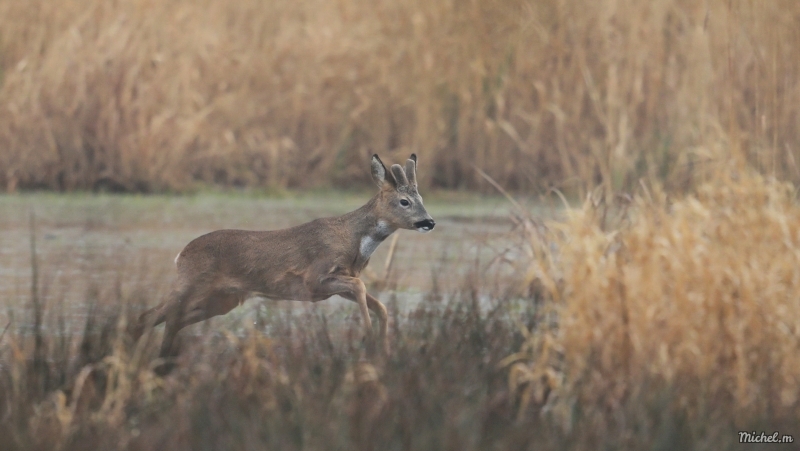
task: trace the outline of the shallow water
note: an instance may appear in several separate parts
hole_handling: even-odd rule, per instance
[[[12,321],[20,331],[30,328],[32,216],[39,282],[37,292],[51,318],[45,327],[56,328],[54,317],[64,316],[67,330],[82,328],[90,304],[108,299],[127,299],[139,305],[155,305],[167,291],[174,272],[174,257],[194,237],[221,228],[268,230],[292,226],[320,217],[339,215],[356,208],[368,200],[369,194],[316,193],[272,198],[238,194],[207,194],[192,196],[77,195],[35,194],[0,196],[0,329]],[[513,225],[509,218],[509,203],[500,198],[461,198],[445,195],[426,198],[426,207],[437,222],[436,230],[427,234],[400,230],[390,275],[385,271],[391,238],[379,247],[362,277],[374,293],[383,300],[396,299],[400,310],[416,306],[434,285],[445,292],[463,283],[467,276],[481,270],[500,252],[512,245],[508,237]],[[335,297],[318,304],[253,300],[231,313],[225,321],[251,321],[259,308],[318,309],[337,309],[349,302]]]

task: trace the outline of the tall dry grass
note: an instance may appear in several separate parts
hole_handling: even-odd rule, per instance
[[[531,261],[527,278],[536,293],[553,302],[548,314],[558,319],[530,336],[521,352],[506,361],[523,360],[513,365],[510,376],[525,409],[532,408],[570,429],[591,423],[590,434],[602,443],[615,443],[634,450],[661,446],[655,436],[665,431],[700,449],[723,449],[739,440],[730,430],[782,431],[797,438],[800,403],[800,210],[795,187],[762,177],[751,170],[726,166],[693,195],[671,202],[661,193],[634,198],[629,204],[607,208],[590,200],[580,209],[573,211],[565,222],[551,225],[547,236],[556,243],[555,249],[541,246],[541,235],[530,234],[536,258]]]
[[[370,450],[387,449],[432,450],[526,449],[534,444],[530,420],[523,425],[514,421],[514,399],[509,394],[504,370],[497,366],[508,349],[519,347],[522,338],[503,309],[480,309],[477,302],[423,303],[406,317],[394,309],[393,354],[387,359],[365,360],[361,328],[354,315],[308,310],[304,313],[290,312],[271,302],[256,315],[257,326],[207,328],[204,334],[183,334],[183,346],[175,370],[165,377],[156,376],[157,339],[131,343],[126,332],[127,310],[140,302],[132,294],[100,286],[87,293],[87,301],[97,305],[86,316],[83,330],[73,334],[54,328],[24,329],[22,317],[0,336],[0,451],[117,449],[138,450],[240,450],[263,449],[300,450]],[[31,315],[45,316],[45,324],[62,324],[70,319],[46,305],[31,303]],[[43,276],[40,284],[53,290],[52,281]]]
[[[506,0],[459,2],[449,0],[396,2],[353,0],[329,1],[91,1],[0,0],[0,186],[5,188],[98,189],[140,191],[187,190],[198,182],[240,186],[296,187],[367,182],[364,160],[372,150],[397,158],[413,151],[420,153],[425,186],[484,187],[470,165],[475,164],[505,186],[516,189],[567,188],[601,184],[609,191],[634,185],[642,176],[657,177],[671,190],[691,186],[707,167],[727,159],[731,153],[745,155],[760,171],[799,181],[800,122],[800,3],[789,0],[767,2],[658,0],[654,1]]]

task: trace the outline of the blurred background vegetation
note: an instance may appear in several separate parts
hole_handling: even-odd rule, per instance
[[[0,197],[0,296],[7,309],[0,324],[0,450],[59,449],[506,450],[577,449],[740,450],[738,430],[800,436],[800,202],[800,2],[736,0],[407,0],[229,0],[0,0],[0,191],[50,190],[78,195],[35,193]],[[173,273],[173,256],[189,239],[219,227],[273,229],[352,209],[365,199],[342,189],[371,186],[366,161],[373,151],[396,163],[413,151],[420,155],[420,182],[438,226],[435,233],[396,241],[379,249],[363,280],[390,307],[392,354],[380,359],[366,356],[356,309],[342,300],[302,306],[257,301],[187,332],[175,372],[163,378],[155,374],[157,335],[133,344],[125,332],[133,315],[163,298]],[[209,188],[244,188],[255,193],[170,196]],[[162,196],[84,195],[93,191],[167,194]],[[498,188],[509,190],[508,202],[480,195]],[[287,189],[311,192],[262,196]]]
[[[739,154],[759,170],[783,179],[800,181],[800,4],[793,0],[759,2],[740,0],[598,0],[373,1],[147,0],[0,0],[0,189],[106,190],[136,192],[182,192],[203,185],[291,188],[369,184],[364,160],[373,151],[394,160],[416,151],[428,170],[422,171],[424,187],[491,189],[472,168],[473,163],[509,189],[540,192],[551,187],[577,192],[600,184],[608,190],[629,189],[642,178],[654,178],[671,190],[685,190],[703,178],[707,167]]]

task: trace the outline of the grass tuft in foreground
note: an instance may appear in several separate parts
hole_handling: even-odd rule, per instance
[[[766,179],[747,170],[729,169],[698,189],[697,193],[671,202],[661,195],[637,197],[628,205],[607,206],[590,201],[570,215],[565,222],[551,225],[549,236],[558,246],[541,247],[541,234],[529,236],[537,257],[531,262],[528,280],[539,293],[551,301],[554,320],[548,330],[531,334],[511,371],[511,383],[521,397],[523,408],[543,412],[568,430],[584,432],[588,441],[633,449],[659,449],[669,443],[676,450],[688,445],[700,449],[724,449],[738,442],[736,431],[780,431],[800,439],[800,351],[800,209],[793,186]]]
[[[10,330],[0,345],[0,437],[1,450],[60,449],[280,449],[284,450],[455,449],[527,448],[533,441],[529,422],[514,422],[515,401],[509,394],[505,369],[498,365],[509,349],[520,347],[523,338],[503,307],[480,310],[476,301],[424,304],[404,317],[395,314],[393,353],[387,360],[365,360],[361,328],[355,319],[335,311],[332,318],[318,313],[288,313],[280,308],[261,310],[257,326],[242,330],[210,328],[201,336],[186,334],[176,367],[166,378],[155,375],[156,340],[133,345],[116,331],[125,329],[125,314],[95,308],[88,318],[85,330],[70,341],[41,331],[32,335]],[[36,357],[30,351],[37,340],[41,347]],[[125,300],[102,299],[105,306]]]

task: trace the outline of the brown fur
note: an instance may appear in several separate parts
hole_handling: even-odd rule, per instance
[[[378,244],[399,228],[424,230],[420,224],[431,226],[426,231],[433,228],[434,222],[424,208],[416,186],[416,156],[412,155],[404,169],[399,165],[393,165],[390,174],[375,154],[372,159],[372,174],[381,191],[359,209],[337,217],[319,219],[287,229],[267,231],[218,230],[196,238],[183,249],[176,260],[178,275],[173,292],[163,303],[141,315],[136,334],[140,336],[144,328],[167,322],[161,350],[162,358],[173,353],[173,340],[182,328],[215,316],[225,314],[254,295],[277,300],[320,301],[337,294],[358,303],[367,335],[372,333],[369,309],[378,316],[384,349],[388,351],[386,307],[367,292],[364,284],[358,277],[369,261],[369,256],[361,253],[366,248],[370,253]],[[407,201],[411,205],[403,206],[401,200]]]

